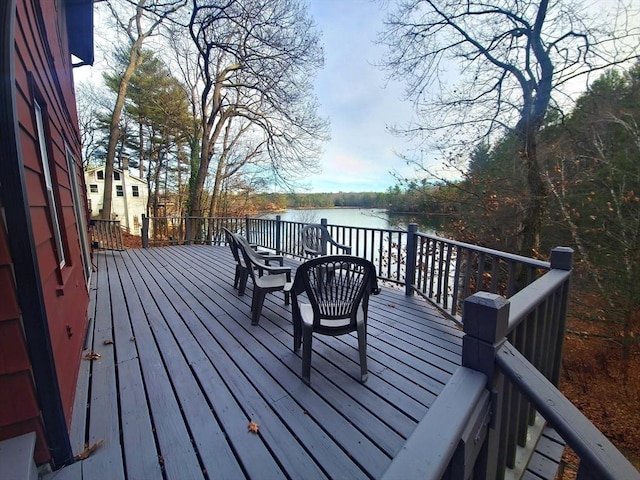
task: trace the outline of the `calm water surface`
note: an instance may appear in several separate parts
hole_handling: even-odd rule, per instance
[[[326,218],[329,224],[385,229],[406,229],[409,223],[418,223],[420,232],[429,233],[436,233],[442,225],[441,221],[431,218],[401,215],[389,215],[385,209],[334,208],[325,208],[323,209],[291,209],[279,214],[282,220],[306,223],[320,223],[321,218]],[[263,218],[275,218],[276,214],[263,215]]]

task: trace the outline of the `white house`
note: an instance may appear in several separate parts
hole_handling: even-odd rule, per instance
[[[135,235],[141,235],[142,215],[147,213],[148,189],[146,181],[129,173],[128,168],[122,169],[114,168],[112,203],[112,219],[121,220],[121,225],[127,228],[129,232]],[[102,210],[104,190],[104,182],[105,166],[85,170],[85,180],[88,191],[89,208],[92,217],[98,217]]]

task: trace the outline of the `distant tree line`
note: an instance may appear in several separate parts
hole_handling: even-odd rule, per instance
[[[340,192],[336,193],[328,192],[323,193],[255,193],[250,196],[248,203],[250,210],[255,212],[274,211],[289,209],[322,208],[351,207],[358,208],[388,208],[391,196],[389,192]]]
[[[246,202],[241,202],[244,208],[252,212],[275,211],[289,209],[322,208],[369,208],[384,209],[391,213],[408,213],[427,217],[434,215],[453,215],[454,211],[448,203],[443,203],[441,193],[436,195],[435,190],[444,190],[451,188],[446,185],[427,185],[421,182],[409,182],[408,186],[394,185],[385,192],[291,193],[271,193],[267,194],[257,193],[250,195]],[[239,198],[235,197],[235,202],[239,203]]]

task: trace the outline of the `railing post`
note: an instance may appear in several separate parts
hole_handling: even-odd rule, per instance
[[[566,287],[562,293],[559,306],[558,321],[556,335],[557,342],[553,354],[554,356],[551,371],[550,381],[557,387],[560,381],[564,340],[566,332],[566,323],[569,295],[569,285],[568,281]],[[573,256],[573,250],[569,247],[556,247],[552,250],[550,262],[552,269],[558,269],[568,271],[572,270]]]
[[[275,228],[275,245],[276,255],[280,255],[281,253],[281,229],[282,225],[281,220],[281,215],[276,215]]]
[[[252,243],[252,239],[250,237],[250,219],[249,215],[245,215],[245,238],[249,241],[247,242]]]
[[[504,412],[504,408],[508,408],[508,402],[503,405],[504,389],[504,377],[496,368],[496,363],[495,359],[497,352],[504,342],[508,327],[509,315],[509,302],[504,297],[486,292],[478,292],[465,300],[462,319],[465,334],[463,338],[462,366],[470,368],[485,374],[488,380],[487,388],[492,392],[491,418],[490,427],[487,440],[478,458],[477,472],[479,472],[479,478],[488,479],[504,478],[505,465],[505,451],[501,426],[501,417],[509,412]]]
[[[186,213],[184,217],[185,231],[185,244],[190,246],[191,242],[191,225],[190,218]]]
[[[415,223],[409,223],[407,230],[407,249],[405,271],[405,296],[413,296],[414,292],[413,285],[415,281],[415,273],[417,258],[417,239],[418,225]]]
[[[550,258],[551,269],[558,269],[568,271],[572,269],[573,255],[573,249],[569,247],[555,247],[551,253],[551,260]]]
[[[327,227],[328,222],[326,218],[322,218],[321,220],[321,224],[326,228],[322,230],[321,247],[322,256],[327,255],[328,232]]]
[[[147,248],[149,248],[149,218],[144,214],[142,214],[142,225],[141,229],[142,243],[142,247],[146,249]]]

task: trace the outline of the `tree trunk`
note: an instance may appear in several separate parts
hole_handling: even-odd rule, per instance
[[[105,184],[102,213],[101,218],[110,220],[112,207],[113,173],[116,148],[120,133],[119,124],[125,102],[128,85],[131,78],[140,63],[141,58],[140,51],[144,38],[140,36],[132,46],[129,62],[120,82],[116,102],[112,114],[110,124],[110,130],[105,168]]]
[[[139,129],[138,133],[139,137],[139,151],[138,155],[139,159],[139,176],[141,179],[144,178],[144,169],[143,165],[144,153],[144,136],[143,125],[141,121],[139,121]]]
[[[217,213],[222,182],[224,178],[224,174],[226,167],[225,155],[223,152],[217,166],[214,183],[210,205],[209,216],[212,217],[216,215]]]
[[[537,257],[539,253],[542,229],[542,220],[545,214],[547,202],[548,190],[543,178],[537,154],[537,148],[536,133],[530,131],[526,136],[524,153],[526,169],[528,192],[527,204],[525,206],[519,238],[519,251],[520,255]]]

